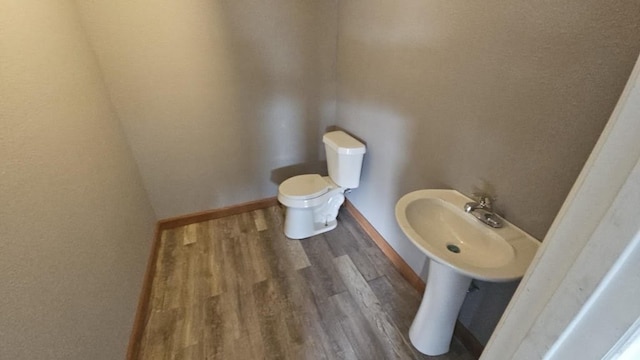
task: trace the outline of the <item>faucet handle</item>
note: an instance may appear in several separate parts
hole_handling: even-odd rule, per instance
[[[480,207],[486,209],[490,211],[492,210],[493,203],[495,202],[497,198],[489,195],[485,193],[473,193],[472,195],[474,199],[475,200],[479,203]]]

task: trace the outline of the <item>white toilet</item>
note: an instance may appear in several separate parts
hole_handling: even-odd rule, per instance
[[[365,145],[342,131],[334,131],[325,134],[322,139],[325,146],[329,177],[323,177],[317,174],[308,174],[295,176],[284,181],[279,187],[278,201],[286,207],[284,232],[287,237],[293,239],[304,239],[336,228],[338,211],[345,199],[343,194],[347,189],[358,188],[363,158],[366,151]]]

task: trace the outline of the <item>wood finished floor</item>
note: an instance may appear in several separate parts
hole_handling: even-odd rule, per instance
[[[420,303],[421,295],[404,280],[378,248],[348,213],[342,210],[336,230],[300,241],[286,239],[282,233],[283,213],[279,206],[163,231],[151,297],[150,312],[140,346],[139,359],[446,359],[465,360],[473,358],[455,338],[450,353],[435,358],[422,355],[410,345],[408,329]]]

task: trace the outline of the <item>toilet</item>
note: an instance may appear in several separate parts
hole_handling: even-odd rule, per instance
[[[284,230],[285,235],[291,239],[303,239],[332,230],[337,226],[337,219],[338,211],[345,199],[344,194],[346,190],[357,188],[359,185],[362,163],[366,148],[364,144],[342,131],[327,132],[323,137],[329,176],[324,177],[317,174],[308,174],[295,176],[286,180],[279,186],[278,201],[286,207]]]

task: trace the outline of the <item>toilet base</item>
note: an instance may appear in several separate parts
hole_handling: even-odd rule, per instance
[[[319,205],[313,206],[295,206],[298,205],[307,205],[293,202],[285,196],[279,195],[278,199],[286,208],[284,228],[285,236],[291,239],[302,239],[310,237],[335,229],[337,225],[337,216],[340,208],[345,200],[344,193],[345,188],[336,188],[318,198]]]
[[[337,225],[337,220],[335,219],[324,222],[314,222],[314,212],[310,209],[302,209],[290,208],[286,208],[284,231],[286,237],[292,239],[302,239],[314,236],[335,229]]]

